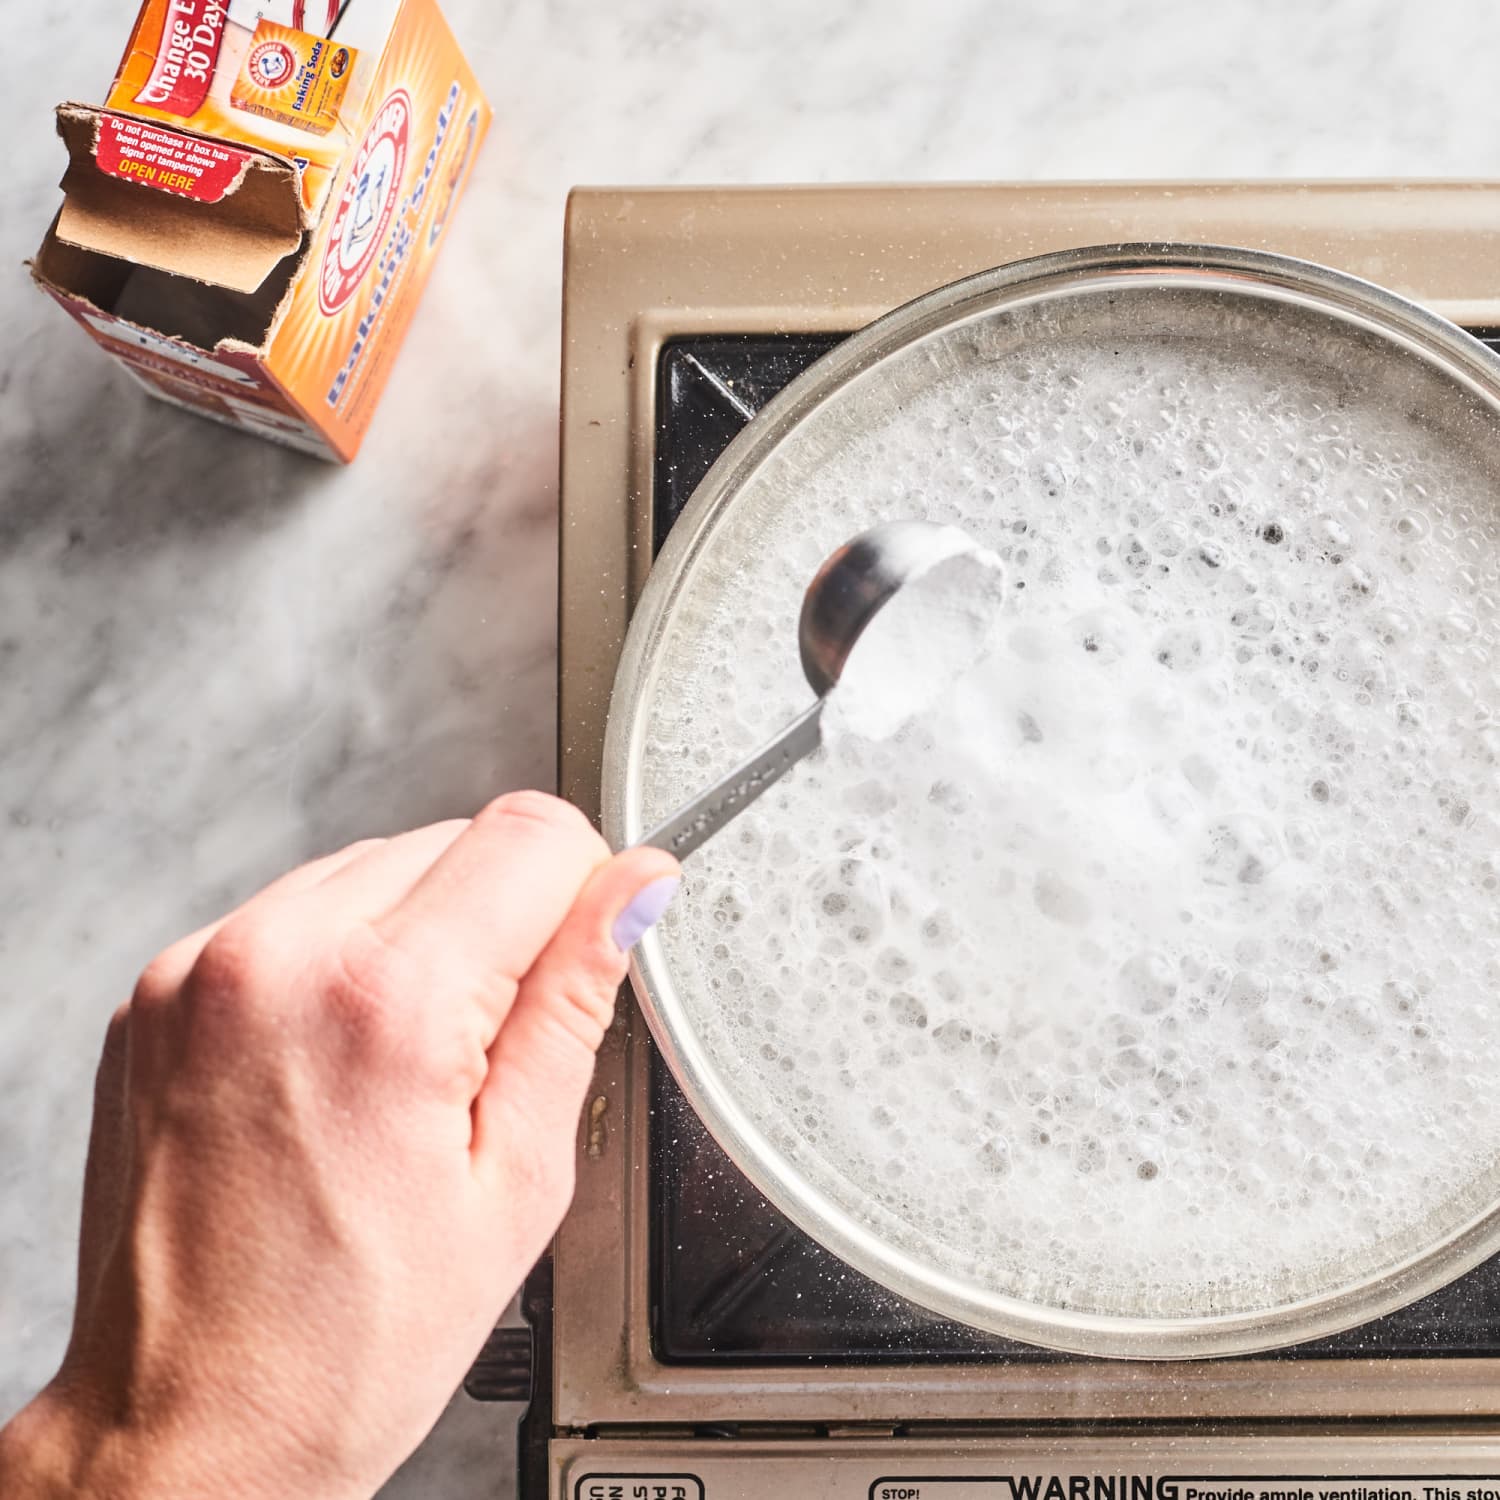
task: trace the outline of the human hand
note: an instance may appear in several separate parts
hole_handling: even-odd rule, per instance
[[[111,1026],[98,1076],[84,1195],[77,1306],[71,1343],[55,1381],[0,1434],[0,1493],[158,1499],[207,1496],[368,1497],[428,1432],[515,1289],[560,1222],[572,1194],[577,1120],[631,945],[670,900],[678,866],[659,850],[614,856],[577,810],[537,792],[502,796],[476,817],[353,846],[288,874],[225,919],[171,946],[152,962]]]

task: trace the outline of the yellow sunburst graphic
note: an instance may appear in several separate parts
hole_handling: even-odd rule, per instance
[[[268,364],[275,377],[343,452],[351,454],[365,430],[442,238],[442,226],[466,179],[491,113],[441,14],[430,0],[407,0],[366,100],[365,126],[337,177],[309,246],[290,304],[272,337]]]

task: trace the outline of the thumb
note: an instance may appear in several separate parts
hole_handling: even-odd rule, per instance
[[[678,885],[679,867],[669,854],[653,849],[633,849],[607,860],[588,879],[563,923],[521,982],[514,1004],[489,1052],[489,1071],[474,1103],[471,1148],[476,1167],[502,1182],[518,1172],[521,1179],[507,1186],[535,1191],[537,1174],[570,1186],[577,1123],[592,1074],[595,1055],[612,1017],[616,994],[626,974],[629,949],[664,912]]]

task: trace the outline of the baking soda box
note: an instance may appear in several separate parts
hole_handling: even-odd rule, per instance
[[[105,105],[62,104],[56,122],[67,153],[63,204],[30,267],[35,280],[157,397],[320,456],[348,461],[358,449],[490,119],[489,107],[433,0],[146,0]]]

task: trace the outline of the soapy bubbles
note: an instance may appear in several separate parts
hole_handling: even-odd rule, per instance
[[[661,937],[676,989],[715,1064],[768,1137],[795,1141],[801,1171],[907,1251],[953,1275],[1059,1307],[1139,1311],[1143,1287],[1161,1313],[1244,1310],[1317,1289],[1422,1239],[1500,1173],[1500,821],[1500,514],[1485,463],[1361,383],[1362,363],[1331,333],[1320,357],[1234,359],[1225,340],[1048,338],[1037,336],[984,357],[934,360],[932,383],[748,490],[697,568],[655,682],[644,770],[648,814],[668,807],[806,702],[794,644],[799,591],[825,552],[876,522],[920,513],[958,525],[1002,560],[1008,586],[990,655],[885,737],[834,722],[824,751],[741,817],[753,838],[712,842],[696,855]],[[909,670],[935,668],[912,642]]]

